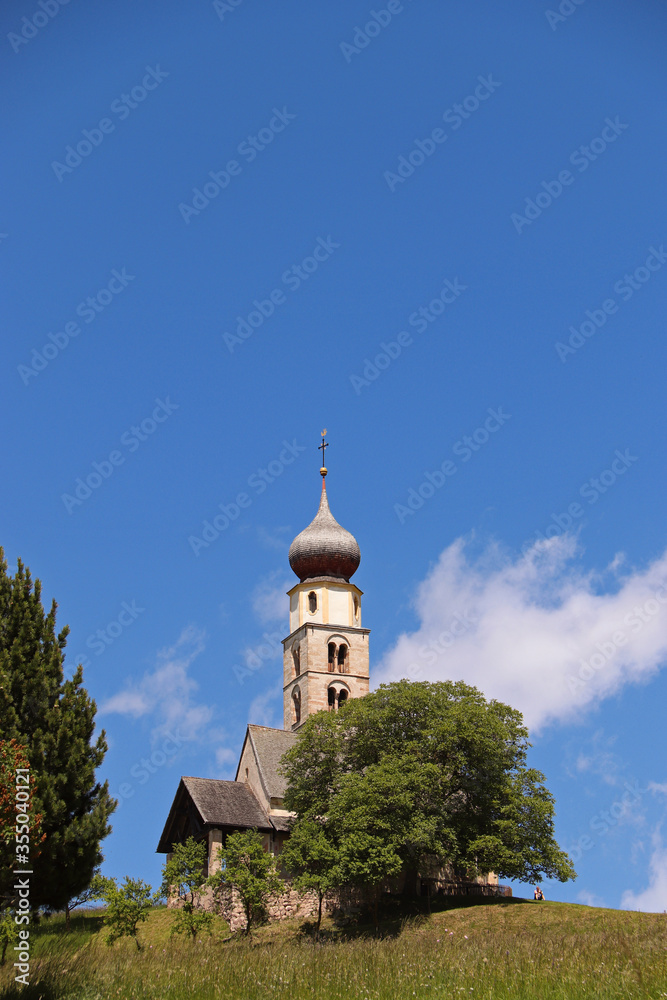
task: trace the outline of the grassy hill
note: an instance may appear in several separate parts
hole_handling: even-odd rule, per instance
[[[264,1000],[268,997],[289,1000],[348,998],[363,1000],[402,1000],[469,997],[475,1000],[589,1000],[645,998],[660,1000],[667,997],[667,917],[547,902],[495,900],[473,905],[456,904],[438,912],[385,919],[377,936],[371,925],[340,927],[325,921],[323,940],[316,946],[304,925],[295,920],[260,928],[250,941],[231,938],[226,924],[218,919],[212,936],[194,944],[169,934],[173,915],[164,908],[155,910],[140,930],[141,951],[128,939],[109,947],[104,942],[100,912],[74,916],[68,936],[61,916],[42,921],[32,932],[31,986],[14,985],[10,958],[0,973],[0,997],[19,1000],[159,1000]]]

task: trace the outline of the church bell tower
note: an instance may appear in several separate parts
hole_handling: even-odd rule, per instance
[[[360,552],[356,539],[335,520],[329,508],[326,487],[327,470],[323,461],[321,501],[315,518],[291,543],[288,562],[300,581],[288,592],[290,599],[290,633],[284,641],[284,730],[297,730],[310,714],[323,710],[336,711],[347,698],[361,697],[369,692],[369,630],[361,627],[361,591],[349,580],[360,564]],[[322,432],[322,454],[327,446]]]

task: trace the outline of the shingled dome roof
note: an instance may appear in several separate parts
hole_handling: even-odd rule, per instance
[[[302,582],[316,577],[332,577],[348,581],[360,564],[360,552],[358,544],[354,536],[340,525],[330,513],[324,479],[319,510],[312,522],[296,536],[290,547],[289,560],[291,567]]]

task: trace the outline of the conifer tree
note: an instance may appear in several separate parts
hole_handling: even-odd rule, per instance
[[[63,909],[70,899],[89,885],[95,869],[101,863],[100,842],[111,831],[107,820],[117,804],[109,795],[107,782],[102,785],[95,780],[95,771],[102,763],[107,747],[103,730],[93,743],[96,707],[83,685],[83,670],[79,664],[70,680],[64,678],[64,651],[69,630],[66,626],[56,635],[56,601],[47,614],[42,606],[40,580],[32,581],[30,573],[19,560],[15,577],[7,574],[7,565],[0,547],[0,740],[17,740],[28,759],[34,783],[33,810],[41,816],[40,832],[46,836],[35,855],[31,883],[32,908]]]

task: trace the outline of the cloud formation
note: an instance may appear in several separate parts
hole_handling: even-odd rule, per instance
[[[437,563],[418,587],[412,603],[420,624],[416,631],[402,634],[373,673],[375,685],[405,678],[416,680],[462,680],[481,689],[485,695],[518,707],[531,730],[580,717],[584,711],[627,685],[648,680],[667,659],[667,551],[643,570],[628,570],[621,555],[601,572],[584,571],[579,563],[576,538],[565,535],[537,543],[515,558],[493,543],[475,560],[469,556],[465,539],[459,539],[443,551]]]
[[[261,579],[254,589],[252,596],[252,609],[260,624],[265,625],[277,622],[285,625],[289,604],[286,594],[297,581],[289,581],[281,570],[271,572]]]
[[[188,673],[191,663],[204,648],[204,633],[193,626],[187,626],[173,645],[158,652],[156,670],[146,673],[140,681],[131,683],[123,690],[106,701],[100,708],[100,714],[116,713],[134,718],[138,718],[151,714],[155,716],[155,725],[152,731],[153,740],[165,734],[178,731],[181,739],[194,739],[200,736],[212,718],[212,710],[209,706],[197,703],[194,697],[199,685]]]
[[[639,910],[643,912],[662,912],[667,910],[667,846],[663,845],[659,826],[654,832],[652,839],[653,849],[649,865],[649,884],[646,889],[638,893],[628,890],[622,894],[621,909]]]

